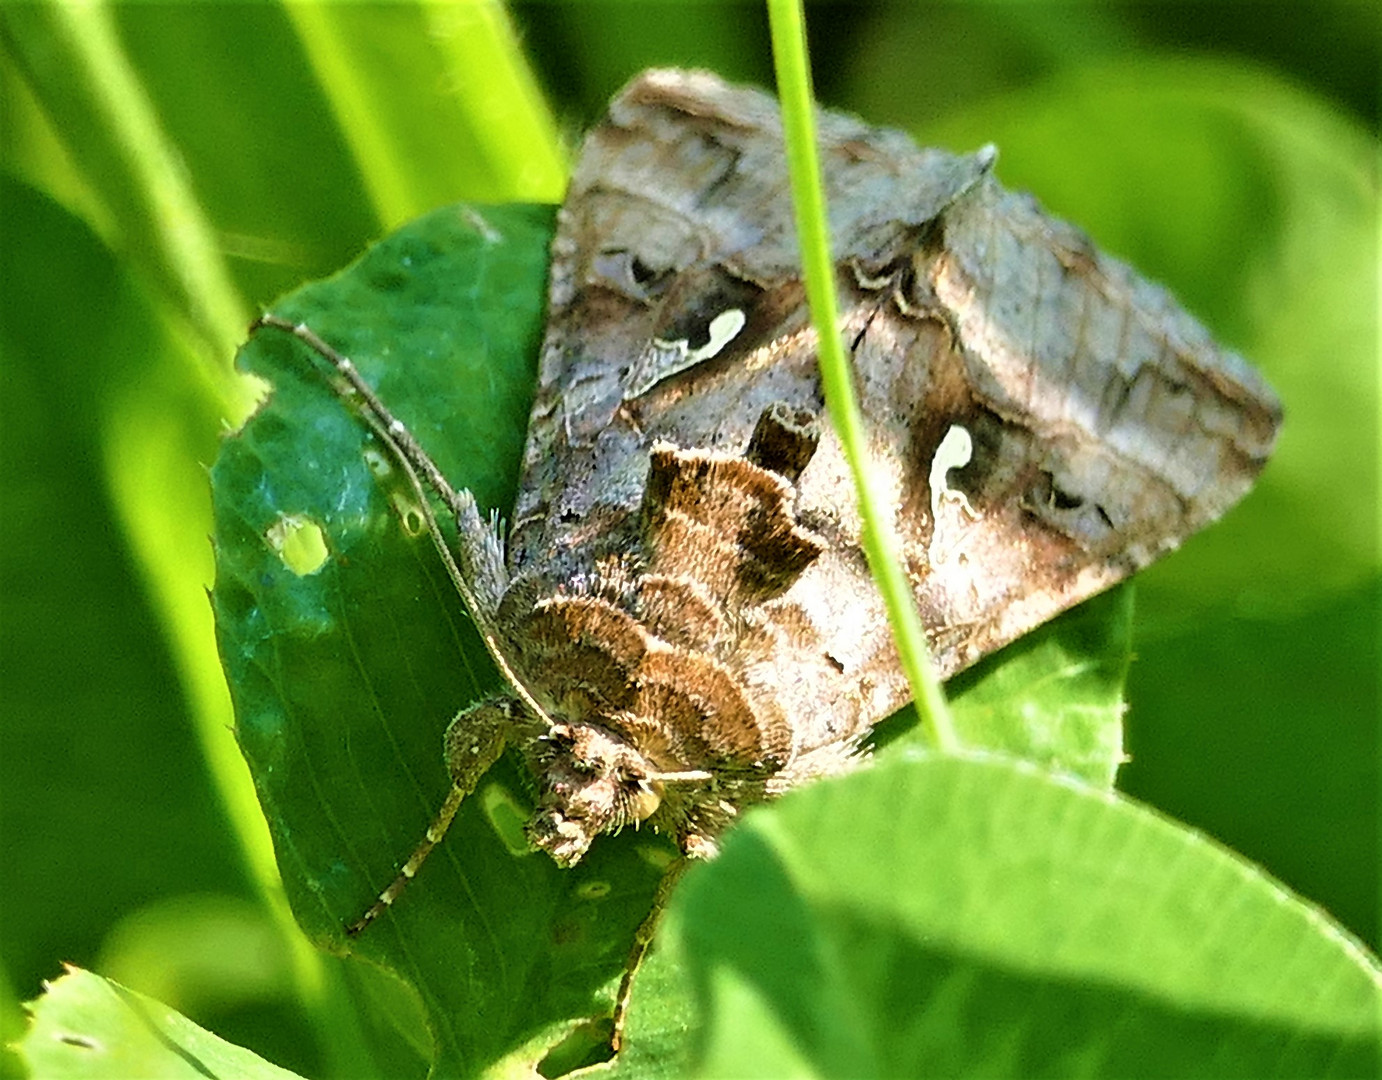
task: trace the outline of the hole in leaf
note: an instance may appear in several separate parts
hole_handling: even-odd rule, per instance
[[[386,454],[372,447],[368,447],[362,452],[367,465],[376,480],[381,481],[388,479],[393,471],[393,465]]]
[[[322,529],[314,522],[302,515],[282,515],[265,533],[266,540],[288,569],[298,576],[308,576],[318,571],[329,556]]]
[[[612,1020],[608,1018],[599,1018],[579,1024],[563,1039],[550,1049],[546,1055],[537,1065],[537,1073],[548,1080],[567,1075],[572,1072],[608,1061],[613,1057],[612,1045]]]
[[[601,900],[608,896],[612,890],[612,886],[610,882],[602,880],[593,880],[582,883],[576,887],[575,894],[579,899],[593,902]]]

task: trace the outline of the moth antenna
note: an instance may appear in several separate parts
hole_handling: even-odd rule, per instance
[[[704,770],[687,770],[672,772],[658,772],[648,778],[663,783],[695,783],[706,782],[714,779],[714,773]]]
[[[416,492],[429,535],[452,582],[473,619],[489,654],[530,713],[549,729],[555,725],[513,669],[499,644],[493,614],[503,587],[502,554],[495,529],[485,527],[471,492],[453,488],[438,466],[401,420],[397,419],[359,373],[353,362],[316,334],[310,327],[266,312],[251,324],[250,333],[267,326],[291,334],[331,364],[360,400],[360,413],[403,469]],[[424,489],[424,481],[455,518],[461,551],[462,569],[446,542]],[[472,582],[483,582],[488,594],[482,602]]]
[[[304,323],[296,323],[267,312],[250,325],[251,332],[264,327],[272,327],[286,332],[302,341],[329,362],[363,402],[366,418],[396,454],[408,463],[412,468],[454,513],[461,508],[462,497],[450,484],[430,456],[402,422],[398,420],[359,373],[352,361],[325,341]],[[469,507],[474,514],[473,499]]]
[[[346,927],[347,936],[355,937],[365,930],[367,926],[389,908],[413,878],[432,851],[446,835],[462,803],[470,792],[454,783],[436,816],[429,826],[422,840],[412,852],[393,880],[362,915]]]

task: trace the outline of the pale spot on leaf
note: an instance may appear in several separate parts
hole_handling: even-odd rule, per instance
[[[302,515],[283,515],[265,532],[265,539],[289,570],[299,576],[308,576],[320,569],[329,556],[321,528],[314,522]]]

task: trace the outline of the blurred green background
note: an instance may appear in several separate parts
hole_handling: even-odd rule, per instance
[[[250,317],[300,281],[332,272],[392,227],[448,200],[558,200],[566,151],[612,93],[637,70],[656,64],[711,67],[734,79],[771,83],[765,14],[753,3],[537,3],[504,8],[476,3],[11,5],[0,11],[0,450],[0,701],[0,864],[5,868],[0,1037],[16,1037],[26,1001],[67,962],[91,967],[170,1004],[220,1034],[307,1075],[332,1071],[318,1010],[324,973],[286,932],[264,831],[234,745],[203,589],[211,579],[207,466],[226,424],[242,419],[254,392],[230,373],[230,357]],[[1000,178],[1086,228],[1101,245],[1166,283],[1224,340],[1261,365],[1287,402],[1282,448],[1257,492],[1223,524],[1141,578],[1123,789],[1238,849],[1377,946],[1379,649],[1378,140],[1382,15],[1375,4],[831,3],[808,8],[818,97],[957,151],[997,142]]]

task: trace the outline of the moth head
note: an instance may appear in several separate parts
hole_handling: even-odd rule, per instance
[[[653,766],[632,746],[607,731],[589,724],[556,724],[540,742],[533,768],[541,787],[539,807],[527,830],[530,842],[548,853],[562,867],[572,866],[582,858],[597,835],[647,820],[661,805],[662,785]]]

